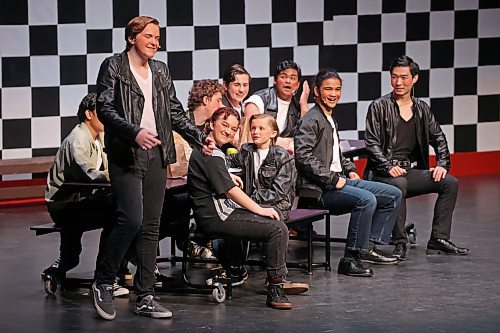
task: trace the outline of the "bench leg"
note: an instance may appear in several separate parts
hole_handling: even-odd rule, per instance
[[[313,256],[312,237],[313,227],[312,223],[309,223],[308,226],[308,274],[311,275],[312,275],[312,268]]]
[[[331,237],[330,228],[330,216],[329,214],[325,214],[325,262],[326,260],[325,270],[331,271],[330,252],[330,235]]]

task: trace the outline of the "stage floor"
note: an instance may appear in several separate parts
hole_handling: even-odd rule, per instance
[[[263,287],[265,274],[260,267],[249,267],[250,277],[243,287],[234,288],[234,299],[221,304],[212,303],[211,296],[160,294],[161,302],[173,311],[173,319],[158,320],[136,316],[129,309],[129,299],[116,299],[117,318],[110,322],[98,319],[87,290],[58,291],[55,296],[46,296],[40,281],[40,274],[58,255],[59,235],[53,234],[36,237],[29,227],[49,219],[44,206],[0,208],[0,278],[2,282],[0,321],[0,332],[60,332],[77,331],[149,332],[153,331],[226,332],[498,332],[500,328],[500,222],[500,175],[460,177],[460,192],[455,212],[451,238],[457,245],[469,247],[472,253],[465,257],[443,256],[427,256],[424,248],[429,237],[435,194],[410,199],[408,203],[408,220],[416,224],[418,245],[409,250],[407,261],[395,266],[373,266],[375,272],[373,278],[357,278],[337,275],[336,270],[337,263],[343,252],[343,243],[332,243],[332,272],[327,272],[322,268],[315,269],[312,277],[297,269],[290,269],[291,280],[310,282],[311,288],[307,294],[289,297],[294,304],[292,311],[280,311],[265,307],[265,295]],[[92,277],[99,231],[85,233],[81,263],[70,275]],[[345,237],[347,216],[332,217],[332,236]],[[305,248],[294,240],[290,242],[289,257],[305,257]],[[170,264],[161,264],[162,274],[178,277],[179,266],[171,269]],[[315,253],[316,258],[322,258],[325,249],[318,243]],[[168,254],[169,240],[163,240],[161,244],[162,253]],[[201,269],[194,272],[200,282],[206,273]],[[393,247],[384,247],[388,252]]]

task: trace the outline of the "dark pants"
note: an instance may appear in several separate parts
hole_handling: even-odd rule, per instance
[[[234,238],[238,240],[258,241],[266,243],[266,266],[268,277],[277,276],[286,276],[287,272],[286,263],[286,256],[288,244],[288,230],[286,226],[283,222],[260,216],[243,209],[235,209],[225,221],[217,220],[209,220],[197,219],[197,222],[203,232],[212,237],[229,238]],[[223,261],[230,261],[234,262],[235,258],[244,258],[245,253],[240,241],[235,241],[231,240],[223,252],[226,257],[220,259]]]
[[[135,252],[137,260],[137,268],[134,280],[135,291],[139,297],[154,294],[154,270],[157,252],[160,220],[164,198],[166,181],[166,171],[162,166],[159,148],[155,148],[151,150],[138,150],[137,159],[132,167],[123,167],[114,163],[110,160],[109,167],[111,182],[115,194],[117,209],[117,220],[109,237],[106,246],[106,251],[99,263],[96,276],[98,283],[112,284],[120,265],[121,261],[130,245],[135,239]]]
[[[47,205],[49,213],[56,226],[61,227],[60,238],[60,261],[58,269],[60,273],[65,273],[75,267],[79,264],[79,259],[82,249],[81,239],[84,232],[97,229],[103,228],[100,237],[98,254],[96,262],[98,263],[104,251],[104,246],[109,235],[115,219],[115,206],[113,196],[110,190],[99,190],[91,196],[79,202],[59,204],[59,203],[48,202]]]
[[[439,182],[435,182],[432,177],[432,173],[428,170],[408,169],[406,175],[398,177],[375,177],[374,180],[393,185],[399,188],[403,194],[403,198],[399,215],[392,234],[394,243],[407,242],[407,236],[405,227],[407,207],[405,198],[409,198],[424,194],[433,193],[439,193],[434,208],[434,215],[432,223],[432,229],[431,238],[440,238],[449,239],[451,230],[452,217],[458,193],[459,184],[457,178],[449,174]]]

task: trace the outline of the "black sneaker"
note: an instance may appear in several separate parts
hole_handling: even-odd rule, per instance
[[[397,243],[393,252],[392,257],[396,258],[401,261],[405,261],[406,259],[407,248],[406,243]]]
[[[228,283],[228,278],[227,271],[222,268],[216,268],[211,270],[211,275],[212,277],[206,280],[206,284],[210,286],[216,284],[214,283],[219,283],[225,287]],[[231,283],[233,287],[242,285],[248,278],[248,271],[244,267],[240,267],[236,268],[232,267],[231,270]]]
[[[135,313],[139,315],[146,316],[159,319],[160,318],[172,318],[172,312],[167,309],[156,300],[153,295],[148,295],[143,297],[140,301],[136,303]]]
[[[287,298],[284,293],[282,284],[269,284],[267,292],[266,305],[272,308],[277,309],[287,310],[292,309],[292,304]]]
[[[95,281],[91,287],[91,291],[93,302],[98,314],[104,319],[109,320],[113,320],[116,316],[116,312],[113,305],[113,285],[109,284],[101,284],[97,285]]]

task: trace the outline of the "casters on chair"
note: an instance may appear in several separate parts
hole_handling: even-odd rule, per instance
[[[408,241],[410,244],[411,245],[416,245],[417,233],[414,223],[410,223],[405,227],[408,237]]]
[[[217,282],[213,284],[212,295],[212,297],[215,303],[219,303],[219,304],[224,302],[226,298],[226,293],[224,288],[221,283],[220,283]]]
[[[45,292],[49,295],[53,295],[56,293],[58,286],[60,283],[60,278],[59,274],[55,268],[51,267],[49,267],[49,268],[43,271],[41,275],[42,281],[44,288]]]

